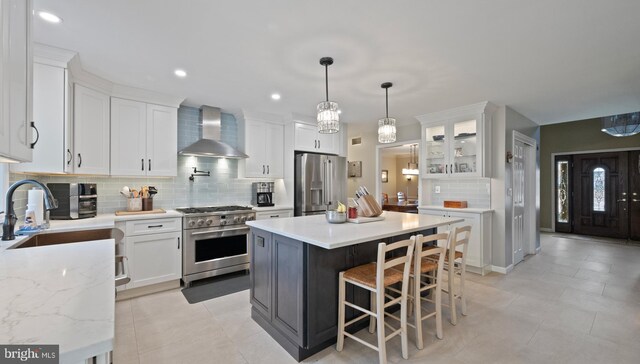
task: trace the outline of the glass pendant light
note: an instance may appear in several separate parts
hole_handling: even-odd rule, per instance
[[[339,132],[339,122],[338,103],[329,101],[328,94],[328,66],[333,64],[333,58],[329,57],[324,57],[320,59],[320,64],[325,67],[325,77],[326,97],[326,101],[320,102],[317,106],[317,125],[319,133],[328,134]]]
[[[640,112],[639,112],[610,116],[603,119],[603,126],[601,131],[606,133],[612,136],[619,137],[631,136],[640,133]]]
[[[410,160],[407,167],[402,169],[402,174],[406,176],[417,175],[419,175],[418,163],[417,150],[418,145],[417,144],[413,144],[411,145],[410,146]]]
[[[386,82],[380,85],[385,89],[386,97],[386,118],[379,119],[378,126],[378,141],[381,143],[391,143],[396,141],[396,118],[389,118],[388,111],[388,88],[392,87],[392,82]]]

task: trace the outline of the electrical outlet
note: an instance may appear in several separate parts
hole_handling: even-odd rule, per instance
[[[436,185],[438,186],[435,186],[434,192],[437,194],[441,193],[440,192],[440,186]]]

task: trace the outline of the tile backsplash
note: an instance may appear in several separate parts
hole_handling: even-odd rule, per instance
[[[423,180],[423,201],[428,205],[432,205],[443,206],[444,200],[459,200],[468,201],[468,208],[490,208],[491,201],[490,190],[491,178],[466,178],[455,179],[445,179]],[[439,187],[440,192],[436,193],[436,187]]]
[[[251,204],[251,179],[238,179],[238,160],[180,156],[178,160],[177,177],[140,177],[78,176],[10,174],[10,183],[27,178],[32,178],[44,183],[57,182],[88,182],[97,183],[98,195],[98,213],[108,213],[126,209],[126,199],[118,193],[124,185],[138,189],[144,185],[154,186],[159,190],[154,199],[154,208],[174,208],[178,207],[231,204]],[[198,108],[182,106],[178,111],[178,149],[183,148],[199,139],[202,134],[202,126],[200,125]],[[237,147],[238,129],[234,115],[223,113],[221,136],[223,142]],[[14,205],[18,216],[24,216],[27,200],[27,186],[21,186],[14,195]],[[193,172],[193,167],[212,173],[210,177],[196,177],[194,182],[189,181],[189,177]]]

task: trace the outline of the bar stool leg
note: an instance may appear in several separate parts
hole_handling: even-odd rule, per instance
[[[438,339],[443,339],[442,314],[442,309],[441,300],[442,292],[440,278],[437,282],[435,293],[435,298],[436,320],[436,335]],[[442,276],[439,273],[438,276]],[[422,343],[422,340],[419,341]],[[443,268],[438,268],[441,269]]]
[[[345,320],[345,288],[346,284],[344,278],[344,272],[339,272],[339,296],[338,319],[338,333],[336,351],[343,351],[344,340]]]
[[[372,312],[376,312],[376,297],[375,292],[371,291],[370,292],[370,309]],[[368,328],[369,333],[373,334],[375,332],[376,326],[376,319],[374,316],[370,316],[369,319],[369,330]]]
[[[413,304],[416,332],[416,344],[417,348],[421,350],[424,346],[423,342],[421,306],[421,291],[420,293],[421,278],[416,271],[414,275],[412,288],[414,300]]]
[[[461,282],[460,287],[461,307],[461,311],[462,315],[466,316],[467,314],[467,307],[466,300],[465,285],[466,265],[463,264],[461,268]]]
[[[454,279],[455,281],[455,265],[450,262],[449,265],[448,275],[449,277],[448,285],[451,317],[451,321],[452,325],[457,325],[457,317],[455,304],[456,304],[455,284]]]
[[[376,309],[377,335],[379,358],[379,364],[387,364],[386,347],[385,332],[384,305],[385,301],[384,292],[384,287],[379,290],[383,292],[375,292],[376,296]]]
[[[406,290],[402,293],[401,304],[401,334],[402,355],[405,360],[409,358],[408,352],[407,317],[407,294]]]

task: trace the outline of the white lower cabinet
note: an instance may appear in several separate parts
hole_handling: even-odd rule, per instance
[[[125,232],[124,242],[126,255],[128,259],[128,268],[131,281],[123,288],[128,289],[137,288],[159,283],[178,280],[182,277],[182,231],[180,218],[156,218],[143,220],[129,220],[125,222],[118,222],[116,226]]]
[[[492,211],[472,212],[463,212],[434,209],[426,209],[420,208],[420,214],[457,218],[462,218],[466,221],[460,223],[451,225],[450,227],[443,227],[439,228],[439,232],[449,230],[453,233],[455,227],[471,225],[471,234],[467,254],[466,262],[468,271],[484,275],[491,271],[491,241],[492,235],[491,231],[492,221]]]
[[[292,217],[293,215],[293,209],[284,209],[280,210],[276,210],[262,211],[256,212],[256,220],[259,220],[273,218]]]

